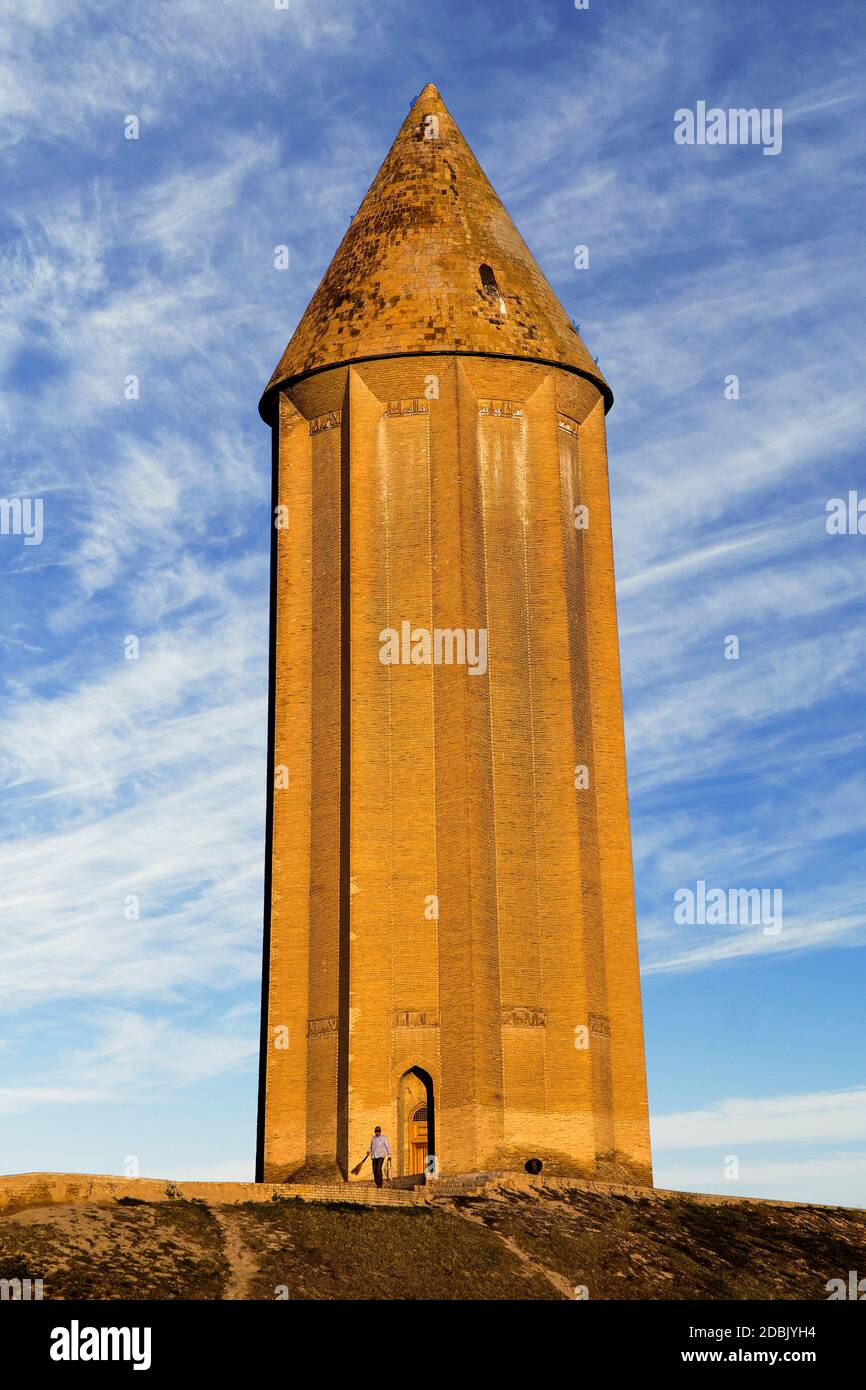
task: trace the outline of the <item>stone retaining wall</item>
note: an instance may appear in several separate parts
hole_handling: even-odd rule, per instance
[[[576,1178],[532,1176],[520,1171],[504,1170],[450,1175],[422,1186],[376,1188],[373,1183],[309,1184],[262,1183],[235,1181],[188,1181],[81,1174],[33,1173],[0,1176],[0,1215],[35,1207],[82,1202],[107,1203],[128,1198],[146,1202],[180,1200],[199,1201],[212,1205],[295,1199],[365,1206],[401,1207],[423,1205],[453,1196],[481,1195],[502,1188],[511,1191],[549,1190],[595,1192],[650,1201],[686,1197],[690,1203],[754,1202],[764,1206],[799,1208],[804,1204],[767,1199],[723,1194],[679,1193]]]

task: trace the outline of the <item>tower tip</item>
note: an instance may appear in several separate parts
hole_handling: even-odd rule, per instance
[[[432,352],[504,357],[561,365],[597,384],[608,408],[613,398],[608,385],[475,157],[434,84],[429,82],[414,99],[390,150],[355,215],[275,370],[259,406],[264,419],[270,422],[279,385],[323,368],[357,360]]]

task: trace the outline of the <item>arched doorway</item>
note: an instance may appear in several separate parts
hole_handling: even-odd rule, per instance
[[[435,1154],[435,1121],[433,1083],[428,1073],[419,1067],[412,1067],[400,1079],[398,1093],[398,1171],[400,1175],[417,1177],[435,1170],[431,1167]]]

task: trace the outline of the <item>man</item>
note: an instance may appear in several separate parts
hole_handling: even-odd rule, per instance
[[[381,1126],[376,1126],[368,1152],[372,1158],[373,1175],[376,1187],[380,1189],[383,1185],[382,1172],[385,1158],[391,1159],[390,1145],[386,1136],[382,1135]]]

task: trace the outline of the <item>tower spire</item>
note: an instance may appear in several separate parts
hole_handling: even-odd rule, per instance
[[[322,368],[375,358],[436,353],[500,356],[561,366],[595,383],[609,408],[613,394],[433,84],[428,83],[416,99],[277,366],[259,405],[263,418],[271,422],[276,389]]]

